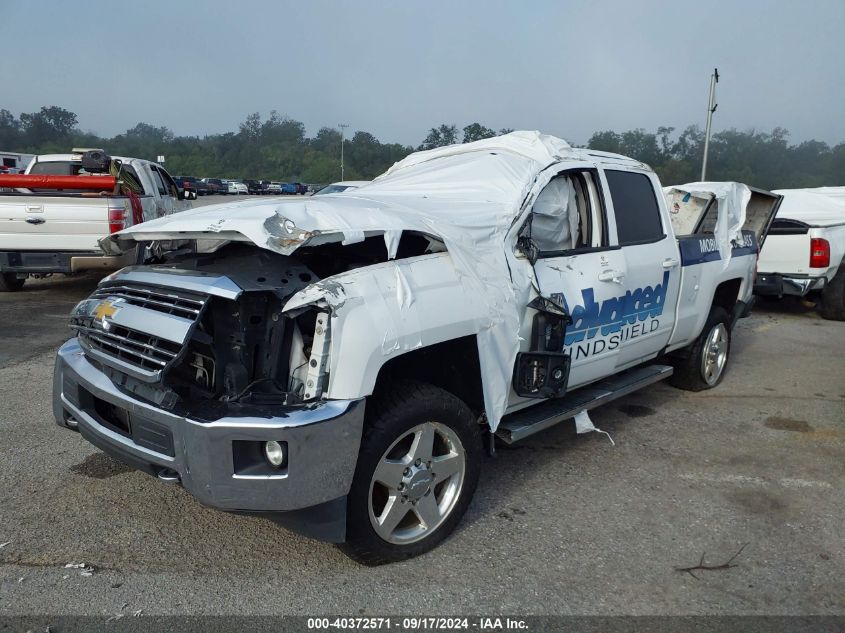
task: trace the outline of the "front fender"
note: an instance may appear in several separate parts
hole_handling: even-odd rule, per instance
[[[329,384],[327,396],[332,399],[367,396],[372,393],[382,366],[391,359],[413,350],[476,333],[484,314],[468,302],[450,257],[445,252],[397,261],[393,261],[358,269],[323,280],[293,296],[284,310],[299,309],[307,303],[330,310],[331,345],[329,363]]]

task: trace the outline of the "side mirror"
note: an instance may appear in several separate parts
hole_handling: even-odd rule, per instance
[[[536,244],[530,236],[531,235],[521,235],[517,241],[517,248],[520,253],[526,257],[532,266],[534,265],[539,257],[539,249]]]
[[[529,214],[528,218],[521,228],[517,239],[516,248],[518,253],[522,255],[534,266],[539,257],[540,249],[531,237],[532,230],[533,214]]]
[[[519,396],[532,398],[558,398],[566,395],[571,361],[570,355],[564,352],[566,330],[572,320],[566,308],[550,298],[538,296],[528,304],[527,308],[534,310],[530,348],[529,352],[519,352],[516,359],[513,378],[513,389]]]

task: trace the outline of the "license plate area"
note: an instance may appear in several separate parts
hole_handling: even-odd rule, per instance
[[[172,432],[168,427],[139,415],[132,414],[122,407],[110,403],[95,396],[80,386],[78,392],[79,406],[102,426],[129,439],[138,446],[171,457],[175,456],[174,444]]]
[[[128,437],[132,437],[132,427],[129,413],[125,410],[93,396],[91,396],[93,403],[93,407],[98,421],[109,429]]]

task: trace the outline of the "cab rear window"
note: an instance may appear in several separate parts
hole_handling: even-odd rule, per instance
[[[645,174],[612,170],[606,170],[605,172],[614,208],[619,245],[630,245],[648,243],[658,241],[665,237],[660,216],[660,211],[651,180]]]
[[[77,163],[70,161],[50,161],[48,162],[37,162],[33,164],[29,172],[30,174],[45,175],[77,175],[82,170],[81,163]]]

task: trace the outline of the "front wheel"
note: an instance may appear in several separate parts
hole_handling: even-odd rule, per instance
[[[713,306],[701,333],[694,343],[676,355],[670,356],[670,361],[674,367],[674,372],[669,382],[679,388],[691,391],[699,391],[715,387],[722,381],[727,367],[730,352],[731,338],[730,317],[724,308]]]
[[[21,290],[25,282],[25,277],[18,277],[17,273],[11,272],[2,272],[0,275],[0,292],[13,292]]]
[[[369,402],[367,420],[355,473],[347,504],[347,540],[339,546],[350,557],[366,565],[378,565],[414,557],[433,549],[453,531],[466,511],[477,485],[483,451],[479,426],[467,405],[450,393],[425,383],[404,381],[393,383]]]

